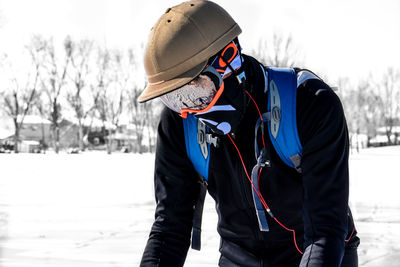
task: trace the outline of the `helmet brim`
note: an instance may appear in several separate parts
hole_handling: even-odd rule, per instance
[[[206,67],[208,60],[206,60],[188,71],[170,80],[156,83],[148,83],[146,87],[139,97],[138,102],[142,103],[153,99],[163,95],[172,91],[190,82],[196,77],[201,74],[202,70]]]

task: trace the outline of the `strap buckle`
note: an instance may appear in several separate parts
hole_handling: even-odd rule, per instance
[[[206,134],[205,136],[206,138],[206,142],[210,144],[214,145],[214,147],[218,148],[219,146],[219,138],[217,136],[213,136],[213,135],[209,133],[210,134]]]
[[[257,159],[257,166],[266,167],[271,167],[271,163],[267,156],[267,154],[265,148],[262,148],[260,152],[260,154],[258,158]]]
[[[239,84],[243,84],[244,83],[246,79],[245,72],[244,71],[240,72],[240,73],[236,75],[237,81],[238,79]]]

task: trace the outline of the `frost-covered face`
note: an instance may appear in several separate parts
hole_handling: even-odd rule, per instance
[[[211,102],[215,96],[217,91],[216,87],[214,83],[209,76],[205,75],[199,75],[193,80],[187,84],[165,95],[161,96],[161,100],[163,101],[165,105],[176,112],[181,113],[182,109],[200,110],[205,109]]]

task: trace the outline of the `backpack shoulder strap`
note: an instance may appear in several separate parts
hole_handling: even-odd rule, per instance
[[[187,118],[183,120],[185,142],[187,154],[195,169],[201,177],[199,181],[200,185],[200,192],[194,208],[194,213],[192,231],[192,249],[199,250],[201,249],[201,227],[203,210],[205,198],[207,191],[208,172],[209,168],[210,154],[210,141],[207,142],[207,134],[208,130],[207,127],[191,114],[188,114]]]
[[[206,126],[202,123],[194,116],[192,114],[188,114],[187,118],[183,120],[184,132],[186,148],[187,154],[193,165],[196,171],[208,182],[208,173],[210,157],[210,143],[207,142],[207,134],[208,130]]]
[[[284,163],[300,172],[301,172],[300,164],[301,166],[302,147],[298,134],[296,114],[297,80],[297,75],[294,69],[274,68],[267,68],[268,74],[268,85],[269,89],[268,96],[268,110],[270,111],[271,117],[268,128],[271,141],[277,153]]]

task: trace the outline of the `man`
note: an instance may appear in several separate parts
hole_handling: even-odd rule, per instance
[[[276,85],[269,76],[275,75],[273,69],[265,68],[253,58],[242,54],[238,38],[241,29],[226,11],[212,1],[194,0],[169,8],[152,29],[146,49],[144,63],[149,84],[138,99],[143,102],[159,97],[167,107],[162,112],[159,124],[155,166],[155,191],[157,204],[155,220],[140,266],[182,266],[185,260],[193,227],[193,242],[199,248],[198,232],[199,212],[197,203],[203,187],[199,179],[199,172],[206,181],[209,193],[215,200],[219,217],[218,230],[221,237],[219,266],[357,266],[357,247],[359,242],[348,207],[348,139],[346,123],[340,101],[328,85],[308,70],[290,70],[297,79],[293,127],[298,133],[301,149],[301,159],[293,160],[294,168],[283,160],[273,141],[279,131],[287,126],[283,120],[277,125],[264,123],[287,115],[268,104],[271,99],[275,99],[274,90],[286,82],[284,78]],[[198,162],[191,157],[189,142],[192,137],[197,140],[196,133],[188,133],[187,124],[190,118],[200,121],[199,129],[206,125],[207,140],[210,145],[201,148],[202,155],[208,159],[206,171],[202,173],[198,168]],[[204,143],[199,130],[199,146]],[[281,97],[282,106],[287,98]]]

